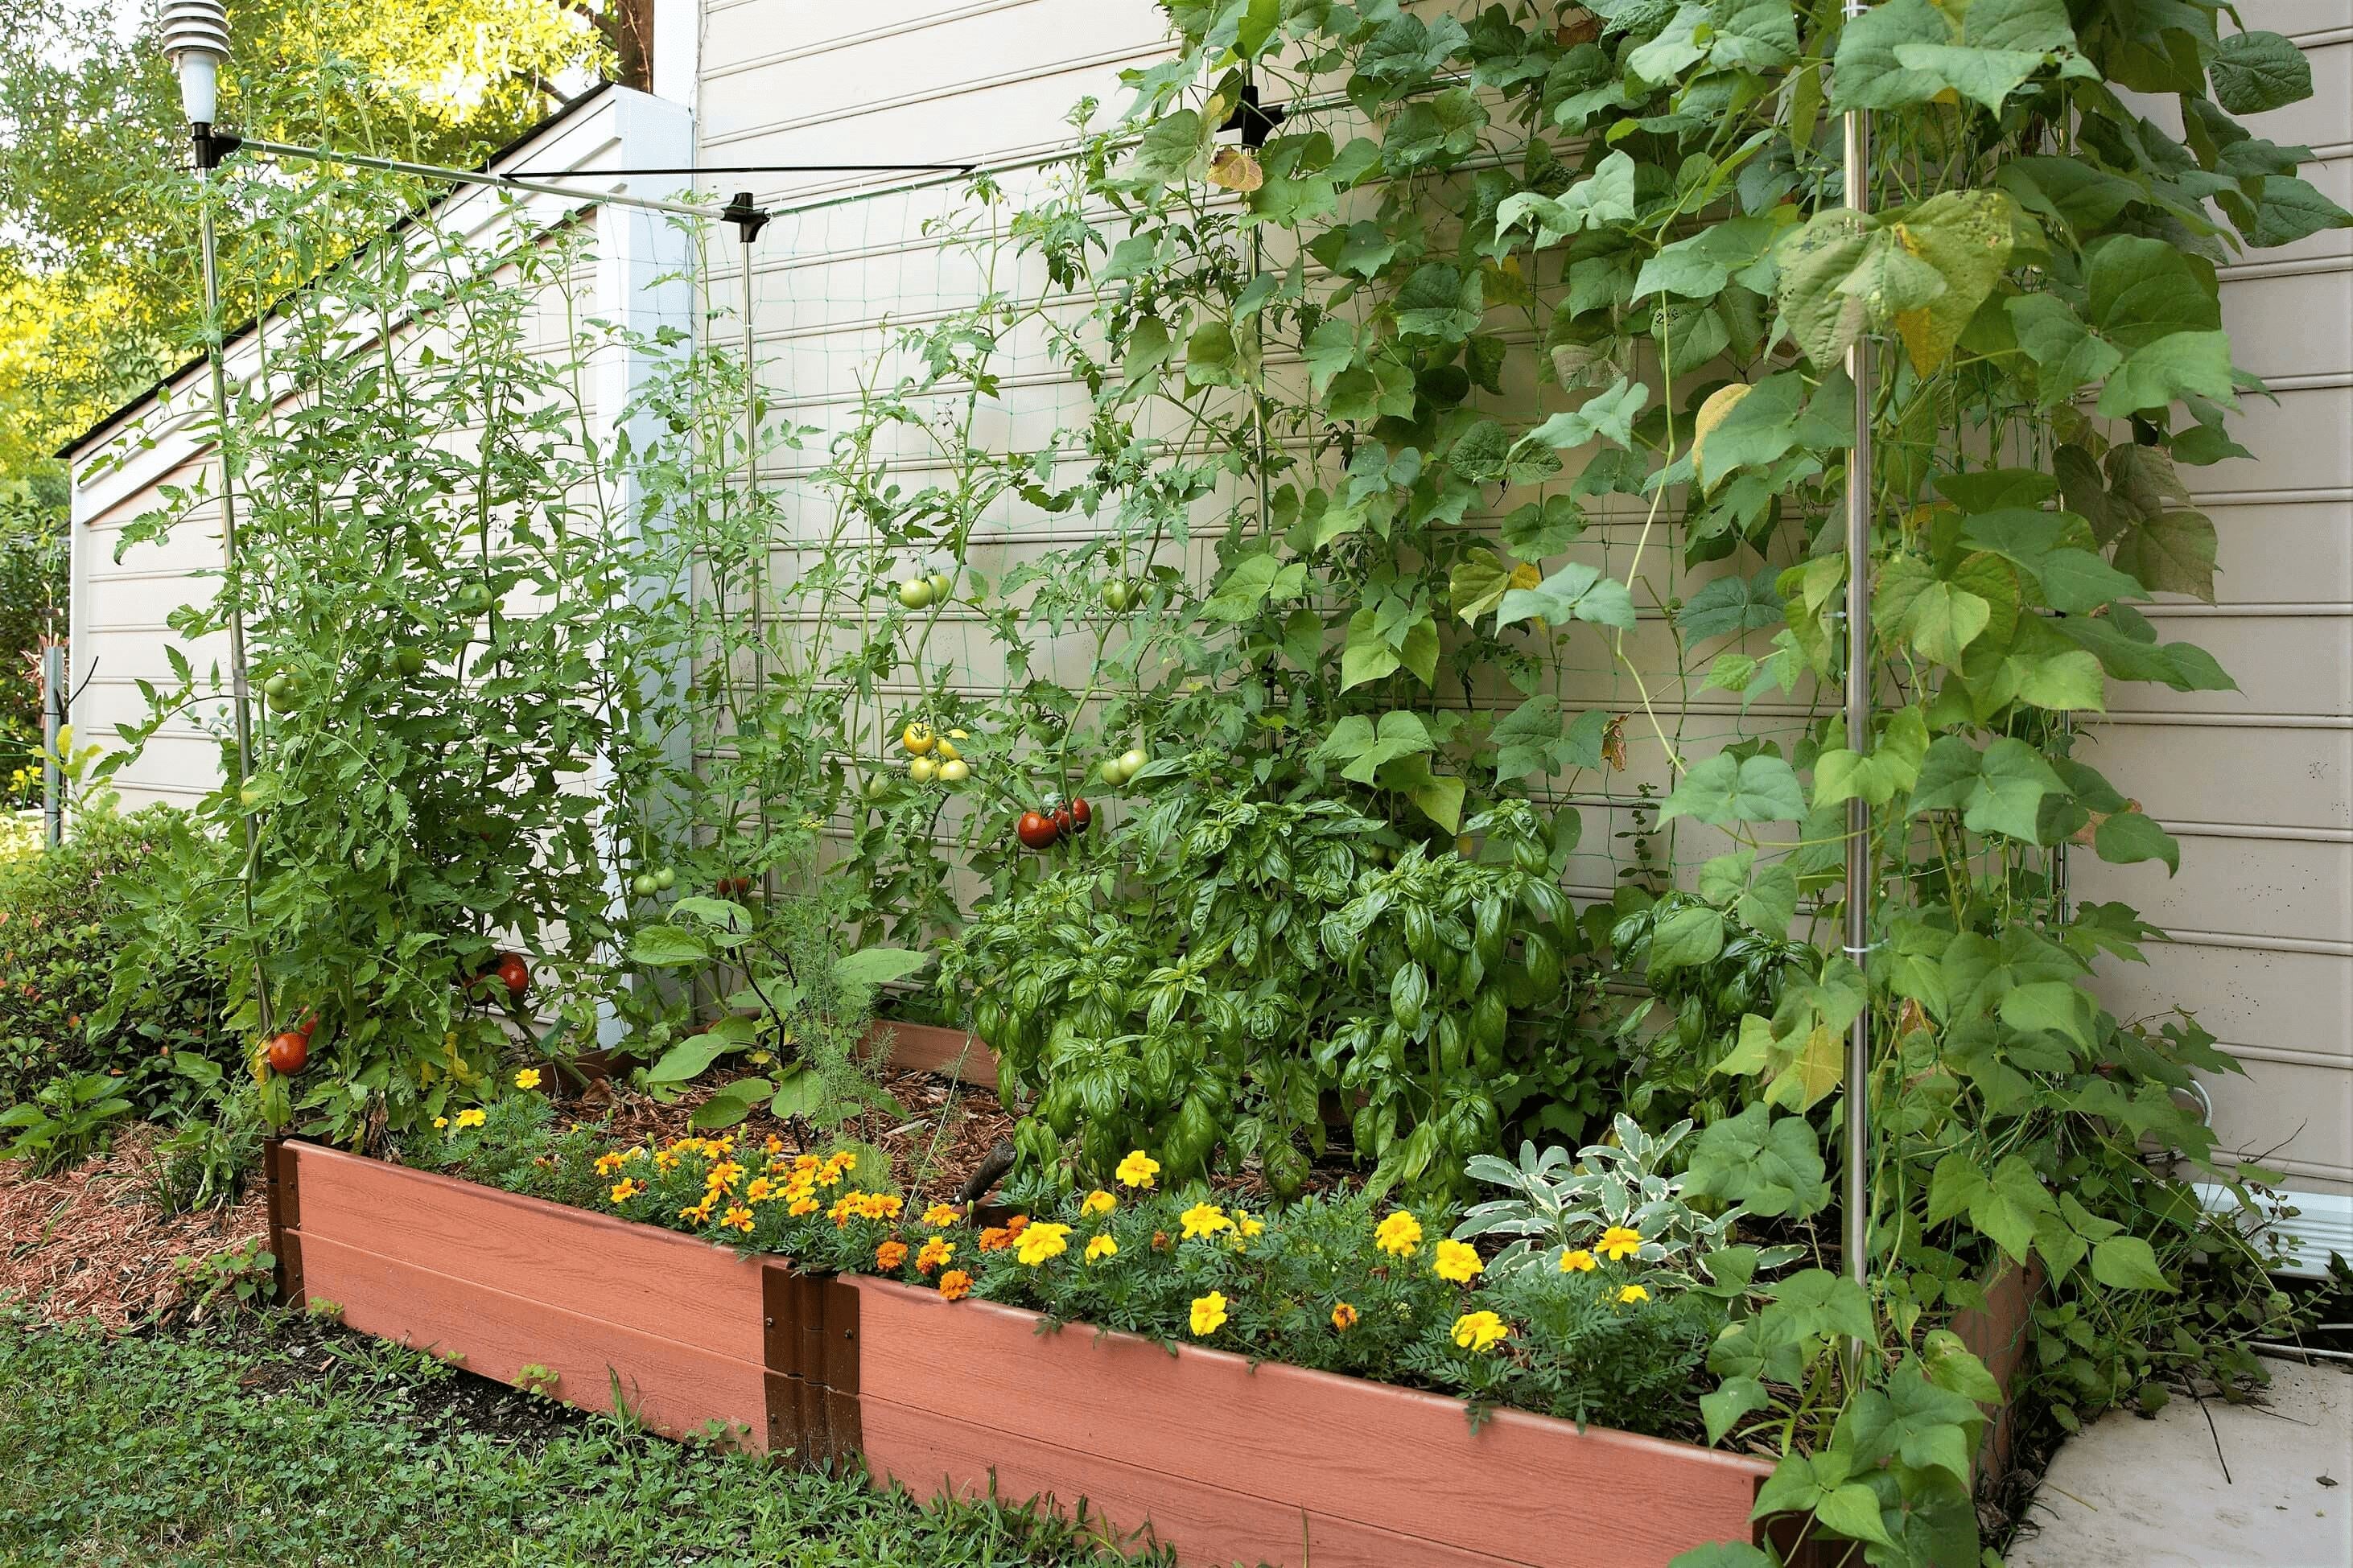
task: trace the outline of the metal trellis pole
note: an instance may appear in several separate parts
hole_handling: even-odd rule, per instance
[[[254,764],[250,695],[240,584],[235,582],[240,553],[232,474],[229,402],[225,364],[224,331],[213,210],[215,155],[208,127],[201,127],[195,139],[200,167],[199,236],[207,354],[220,474],[220,506],[225,568],[231,580],[228,625],[235,753],[235,786],[238,793],[244,858],[240,881],[248,941],[252,952],[259,1023],[265,1037],[274,1030],[273,1005],[254,930],[253,882],[258,868],[258,834],[253,809],[242,800]]]
[[[1845,714],[1848,747],[1862,754],[1871,751],[1872,692],[1870,605],[1873,474],[1872,436],[1872,363],[1868,337],[1859,332],[1844,357],[1854,396],[1855,437],[1848,457],[1846,479],[1847,629],[1847,683]],[[1867,1000],[1851,1025],[1846,1067],[1846,1153],[1843,1203],[1843,1247],[1848,1275],[1859,1284],[1867,1283],[1869,1271],[1871,1012]],[[1848,801],[1844,950],[1858,966],[1867,965],[1872,930],[1873,864],[1871,806],[1859,795]],[[1844,204],[1857,214],[1869,211],[1870,122],[1865,110],[1851,110],[1843,115]],[[1844,10],[1850,22],[1869,8],[1862,0],[1848,0]]]
[[[45,842],[51,850],[61,847],[63,833],[63,779],[60,753],[66,699],[66,647],[55,635],[55,610],[50,615],[51,636],[42,651],[43,698],[43,791]]]

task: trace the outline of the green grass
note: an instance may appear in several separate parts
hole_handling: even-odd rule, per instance
[[[1024,1563],[1108,1566],[1123,1560],[1076,1544],[1069,1529],[1016,1509],[979,1504],[931,1509],[851,1480],[786,1470],[760,1458],[668,1442],[605,1418],[506,1422],[465,1415],[459,1373],[424,1356],[358,1338],[250,1320],[206,1334],[107,1340],[90,1331],[37,1328],[0,1308],[0,1566],[80,1568],[84,1565],[396,1564],[400,1568],[502,1564],[683,1564],[772,1568],[960,1568]]]

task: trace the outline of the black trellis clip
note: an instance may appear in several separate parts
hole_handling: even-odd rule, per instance
[[[1220,127],[1220,131],[1240,130],[1242,146],[1253,150],[1262,148],[1269,136],[1287,117],[1287,111],[1282,105],[1261,108],[1256,84],[1244,84],[1240,89],[1240,101]]]
[[[770,219],[769,214],[753,205],[753,195],[749,190],[736,193],[720,213],[721,219],[735,226],[740,242],[748,247]]]

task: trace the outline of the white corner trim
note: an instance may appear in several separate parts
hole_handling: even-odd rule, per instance
[[[2319,1193],[2288,1189],[2281,1191],[2277,1204],[2266,1204],[2267,1218],[2260,1224],[2280,1241],[2288,1259],[2276,1272],[2300,1278],[2324,1278],[2332,1253],[2353,1259],[2353,1194]],[[2238,1200],[2229,1188],[2218,1184],[2198,1183],[2193,1186],[2204,1206],[2215,1213],[2236,1213],[2241,1208]]]
[[[704,16],[702,0],[654,0],[651,85],[652,95],[692,110],[697,102]]]

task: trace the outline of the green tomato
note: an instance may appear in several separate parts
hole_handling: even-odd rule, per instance
[[[897,588],[897,598],[903,607],[912,610],[919,610],[928,607],[934,601],[934,592],[930,580],[920,578],[901,583]]]
[[[247,807],[253,807],[261,802],[263,793],[258,784],[248,783],[240,788],[239,798],[241,805]]]
[[[949,603],[952,598],[955,586],[954,577],[944,572],[934,572],[928,576],[926,582],[931,590],[933,602],[940,604]]]
[[[299,684],[290,674],[281,672],[268,678],[263,686],[263,695],[268,705],[272,711],[282,713],[291,710],[297,704],[300,690]]]
[[[1118,756],[1103,759],[1099,767],[1099,774],[1106,784],[1115,788],[1124,785],[1126,776]]]
[[[952,788],[959,787],[970,778],[969,765],[960,758],[952,758],[938,764],[937,776],[942,784]]]
[[[1131,780],[1151,762],[1149,755],[1140,745],[1124,752],[1119,760],[1123,776],[1121,782],[1124,784]]]
[[[1130,585],[1124,579],[1113,579],[1104,584],[1101,592],[1102,600],[1105,607],[1115,613],[1126,611],[1133,601],[1133,593]]]
[[[670,889],[674,886],[676,879],[675,870],[666,866],[657,869],[652,875],[657,889],[664,891]]]
[[[659,890],[656,879],[650,874],[641,872],[633,878],[630,886],[631,894],[639,899],[652,898]]]
[[[413,647],[404,646],[396,652],[396,665],[398,671],[403,677],[414,678],[421,673],[426,662],[422,650]]]

